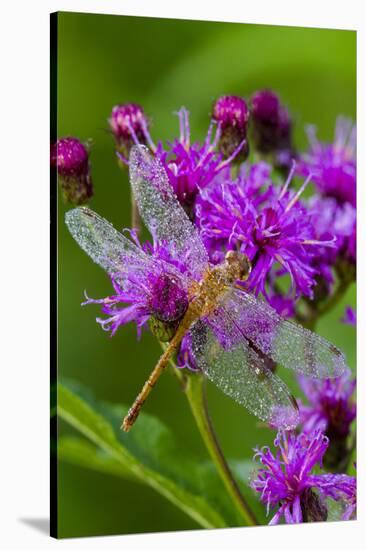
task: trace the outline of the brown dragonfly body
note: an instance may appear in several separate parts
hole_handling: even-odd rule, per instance
[[[136,420],[143,405],[160,376],[166,367],[171,357],[177,350],[183,338],[192,325],[199,319],[208,315],[214,311],[217,307],[219,297],[231,286],[238,280],[245,280],[248,276],[250,272],[250,266],[248,258],[244,255],[233,251],[228,251],[225,262],[220,265],[207,270],[200,283],[193,283],[191,290],[191,299],[190,304],[173,337],[148,378],[125,418],[121,426],[124,431],[128,432]]]

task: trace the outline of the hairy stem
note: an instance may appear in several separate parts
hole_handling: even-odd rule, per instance
[[[180,369],[174,368],[175,373],[181,381],[194,418],[201,436],[223,482],[232,500],[241,516],[247,525],[253,526],[259,524],[255,516],[242,493],[229,467],[219,443],[216,435],[209,415],[204,387],[205,381],[202,375],[197,374],[189,375],[184,374]]]

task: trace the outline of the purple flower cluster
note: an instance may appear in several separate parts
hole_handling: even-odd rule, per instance
[[[329,444],[329,440],[319,429],[309,434],[302,433],[301,435],[279,431],[274,443],[278,453],[273,454],[269,448],[256,449],[255,458],[259,459],[261,464],[256,477],[251,484],[253,488],[260,496],[261,501],[265,504],[268,513],[271,508],[277,508],[270,522],[271,525],[279,523],[282,517],[288,523],[298,523],[312,521],[326,521],[328,513],[327,499],[331,499],[344,505],[343,519],[351,519],[355,513],[355,478],[344,474],[317,474],[313,472],[316,465],[321,465]]]
[[[220,264],[229,250],[247,255],[252,267],[246,282],[238,280],[236,285],[266,300],[280,315],[312,322],[328,298],[337,297],[336,284],[342,289],[355,279],[356,247],[356,130],[351,122],[343,118],[337,120],[334,143],[323,143],[317,139],[314,127],[308,130],[310,146],[306,153],[296,153],[293,141],[293,123],[288,109],[272,90],[258,90],[248,100],[235,96],[222,96],[214,102],[206,136],[200,141],[192,141],[188,111],[183,107],[178,111],[179,135],[167,143],[159,141],[155,144],[149,132],[150,122],[140,105],[128,103],[115,106],[108,121],[121,165],[128,165],[131,146],[144,143],[161,163],[177,198],[199,231],[212,264]],[[352,459],[352,424],[357,416],[354,395],[356,380],[348,372],[336,379],[318,380],[299,377],[298,382],[308,402],[300,403],[301,433],[278,432],[275,442],[276,454],[266,447],[255,452],[261,464],[252,486],[266,507],[275,511],[270,523],[287,522],[323,521],[327,519],[329,498],[343,505],[342,519],[354,519],[356,512],[356,479],[345,474]],[[125,258],[123,280],[112,278],[114,294],[102,299],[87,299],[84,304],[99,303],[106,318],[96,318],[103,329],[114,334],[120,326],[132,321],[137,324],[138,336],[148,326],[160,341],[170,341],[189,306],[190,294],[185,275],[189,259],[172,253],[168,243],[155,240],[141,244],[135,231],[129,234],[139,249],[147,255],[144,260]],[[65,199],[80,205],[92,196],[88,149],[74,138],[62,138],[51,149],[51,164],[57,168]],[[188,334],[183,340],[177,354],[177,367],[197,371]],[[342,321],[353,326],[356,322],[355,311],[347,307]]]
[[[318,237],[330,234],[335,240],[335,250],[326,256],[329,268],[344,260],[354,264],[356,260],[356,128],[350,120],[340,117],[337,121],[335,132],[335,138],[332,144],[322,143],[317,139],[314,126],[308,129],[310,148],[309,152],[301,156],[298,166],[298,173],[306,177],[310,173],[318,192],[309,202],[309,208],[313,213],[313,217]]]
[[[238,96],[221,96],[213,105],[211,122],[203,142],[192,142],[188,112],[183,106],[179,112],[179,136],[166,144],[161,141],[154,143],[149,132],[149,120],[141,106],[131,103],[117,105],[113,108],[109,121],[121,162],[126,165],[132,144],[146,144],[163,165],[176,196],[198,228],[213,263],[220,263],[228,250],[238,250],[247,255],[252,264],[252,271],[244,286],[247,291],[262,295],[280,314],[286,317],[295,316],[298,299],[304,298],[315,303],[318,299],[331,294],[335,283],[335,272],[353,279],[356,254],[356,219],[355,200],[356,178],[355,155],[355,131],[350,122],[343,119],[338,120],[334,144],[324,144],[316,139],[314,130],[309,130],[310,150],[296,162],[292,137],[292,122],[287,108],[272,90],[260,90],[252,95],[248,103]],[[111,297],[102,305],[110,320],[102,325],[115,328],[130,319],[133,310],[139,316],[139,327],[146,323],[141,304],[140,285],[131,283],[127,292],[115,287],[119,302],[132,304],[123,315],[115,315],[117,297]],[[279,185],[276,171],[278,154],[292,162],[286,181]],[[266,155],[266,161],[242,162],[248,157],[250,139],[256,151]],[[303,199],[303,192],[311,179],[318,190],[310,199]],[[149,283],[149,292],[157,291],[159,300],[161,291],[157,283]],[[294,180],[295,173],[305,177],[299,187]],[[151,298],[146,310],[151,310]],[[178,361],[184,365],[187,361]]]
[[[314,261],[314,265],[318,270],[329,289],[330,290],[334,280],[333,269],[339,262],[343,258],[350,267],[351,273],[356,260],[356,209],[349,203],[338,204],[334,198],[328,197],[325,198],[315,195],[308,202],[308,207],[317,238],[320,240],[333,238],[333,246],[321,250],[319,255]]]
[[[167,150],[160,141],[156,149],[156,155],[165,167],[170,182],[179,201],[190,215],[196,198],[200,190],[205,188],[217,175],[225,170],[236,155],[240,152],[243,142],[237,146],[229,157],[224,161],[222,154],[217,150],[221,134],[220,126],[216,124],[216,129],[213,136],[214,122],[210,124],[204,143],[191,143],[188,111],[183,107],[178,114],[180,125],[180,133],[179,138],[168,144]]]
[[[347,202],[356,207],[356,128],[350,120],[340,117],[337,121],[335,132],[335,138],[332,144],[323,143],[318,140],[316,136],[316,131],[314,127],[308,127],[308,135],[310,143],[310,149],[308,153],[302,155],[299,170],[305,176],[311,173],[314,182],[323,196],[335,198],[340,205]]]
[[[87,300],[82,305],[88,305],[93,303],[102,305],[102,311],[108,318],[97,318],[97,321],[105,331],[110,331],[113,336],[119,327],[130,322],[136,322],[139,336],[149,320],[153,318],[164,324],[176,327],[188,307],[188,295],[183,279],[178,275],[186,270],[184,258],[180,261],[172,258],[169,247],[164,243],[158,242],[141,244],[135,231],[129,232],[136,245],[152,259],[150,269],[146,270],[146,260],[141,261],[137,258],[132,262],[126,262],[126,270],[122,287],[113,277],[112,282],[115,294],[102,299],[92,299],[86,296]]]
[[[309,130],[310,148],[308,153],[299,155],[299,161],[294,165],[295,151],[292,140],[292,121],[287,108],[272,90],[260,90],[252,95],[249,102],[237,96],[222,96],[213,105],[211,123],[204,141],[191,143],[191,136],[188,111],[182,107],[179,112],[179,137],[166,144],[160,141],[155,145],[148,130],[149,122],[141,106],[134,104],[125,104],[114,107],[109,122],[116,141],[121,161],[128,165],[128,152],[132,144],[146,143],[164,166],[177,198],[200,229],[213,262],[221,261],[226,250],[239,249],[247,254],[253,263],[253,268],[247,289],[263,296],[283,314],[292,316],[297,298],[316,299],[330,293],[335,280],[333,271],[347,270],[348,263],[354,265],[356,254],[356,201],[355,129],[348,120],[338,119],[334,144],[321,143],[316,139],[314,129]],[[276,177],[272,167],[260,161],[254,164],[242,163],[248,157],[250,136],[257,151],[264,154],[270,153],[274,168],[292,167],[290,174],[282,188],[275,183]],[[311,178],[318,190],[310,200],[300,199],[301,192]],[[295,172],[307,178],[297,192],[289,188],[291,177]],[[290,276],[292,292],[278,290],[278,279],[286,274]],[[231,167],[241,163],[238,175],[234,176]]]
[[[151,150],[164,166],[171,184],[179,201],[190,215],[198,192],[209,184],[215,176],[226,169],[235,157],[239,154],[245,143],[245,133],[242,139],[225,159],[218,149],[219,144],[222,133],[220,121],[216,123],[216,128],[214,133],[215,120],[211,121],[205,140],[202,144],[198,142],[191,143],[189,116],[188,110],[183,107],[178,111],[179,125],[179,137],[165,146],[160,140],[155,146],[148,131],[148,124],[141,108],[133,119],[129,114],[123,118],[123,114],[132,110],[135,112],[138,106],[126,104],[118,106],[113,109],[110,124],[117,142],[121,143],[121,134],[127,152],[133,144],[148,144]],[[128,165],[128,154],[119,152],[119,157],[122,162]],[[223,113],[220,111],[221,116],[225,116],[224,129],[227,129],[227,111]],[[122,134],[121,128],[127,130]],[[114,121],[118,119],[119,124]]]
[[[173,189],[183,207],[199,227],[213,263],[221,262],[227,250],[239,250],[248,255],[254,266],[246,288],[256,294],[262,294],[282,315],[294,316],[296,300],[303,296],[311,300],[318,296],[314,291],[325,286],[329,295],[335,280],[334,271],[341,257],[350,263],[355,263],[356,245],[356,212],[352,201],[341,201],[331,189],[332,175],[347,189],[347,182],[355,187],[354,132],[342,119],[337,126],[335,144],[328,145],[318,142],[312,133],[310,152],[301,156],[298,165],[293,164],[286,182],[281,188],[274,181],[275,175],[271,166],[260,161],[254,164],[241,164],[238,175],[234,177],[229,166],[242,161],[248,156],[248,131],[250,119],[252,126],[251,134],[255,148],[262,153],[272,152],[274,167],[278,166],[274,158],[287,158],[286,167],[295,156],[292,140],[292,123],[288,110],[272,90],[262,90],[252,95],[249,108],[245,100],[236,96],[223,96],[214,103],[211,123],[204,141],[191,143],[190,127],[188,111],[182,107],[179,112],[179,137],[165,145],[160,140],[156,146],[149,133],[148,120],[142,108],[134,103],[115,106],[109,121],[117,144],[121,161],[128,165],[128,152],[132,144],[146,143],[164,166]],[[299,197],[311,177],[320,191],[307,202]],[[294,171],[308,177],[298,191],[289,188]],[[278,290],[279,282],[287,273],[290,277],[292,292]],[[341,195],[350,198],[351,193]]]
[[[353,445],[350,441],[351,426],[356,417],[356,404],[354,398],[354,394],[356,386],[356,380],[349,370],[338,378],[321,380],[313,379],[302,376],[298,378],[300,387],[307,399],[307,404],[300,403],[300,412],[303,433],[311,433],[316,429],[320,429],[329,439],[330,443],[325,459],[325,466],[332,471],[346,471],[353,449]]]
[[[354,401],[353,396],[356,386],[356,380],[351,378],[351,371],[347,371],[337,378],[321,380],[307,378],[302,376],[298,378],[300,387],[308,401],[307,405],[301,404],[300,408],[303,427],[303,432],[310,433],[316,429],[320,429],[331,438],[344,438],[348,436],[351,424],[356,416],[356,405]]]
[[[206,246],[214,263],[222,261],[226,250],[239,250],[247,255],[251,261],[253,268],[246,288],[256,294],[262,293],[268,299],[275,294],[274,284],[278,285],[278,278],[286,273],[290,275],[294,297],[303,295],[311,298],[319,269],[312,265],[319,256],[319,251],[333,246],[333,238],[318,239],[311,214],[300,200],[301,193],[309,182],[305,181],[301,188],[296,192],[289,189],[294,169],[281,189],[271,181],[271,169],[269,165],[261,163],[252,165],[248,171],[244,169],[234,181],[230,177],[218,179],[211,185],[202,191],[196,203],[196,217]]]

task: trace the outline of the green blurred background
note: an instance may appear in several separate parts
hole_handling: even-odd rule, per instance
[[[222,94],[249,95],[260,87],[272,87],[290,108],[296,124],[295,138],[299,148],[306,146],[304,124],[316,123],[321,139],[332,140],[336,115],[341,114],[356,118],[356,32],[342,31],[83,14],[59,13],[58,30],[58,137],[69,135],[93,142],[91,158],[95,195],[89,205],[119,228],[128,227],[130,222],[129,191],[127,172],[121,172],[117,165],[112,138],[108,130],[107,119],[114,104],[133,101],[142,104],[152,120],[153,139],[171,139],[177,135],[178,123],[174,113],[182,104],[190,110],[193,139],[201,139],[206,133],[212,101]],[[130,404],[159,356],[159,346],[150,334],[144,334],[141,342],[137,342],[135,326],[126,326],[111,339],[94,321],[99,312],[97,307],[80,308],[85,288],[91,297],[103,297],[111,293],[111,285],[105,273],[84,254],[68,233],[63,221],[66,207],[59,196],[59,334],[58,377],[71,377],[92,388],[99,399]],[[194,522],[152,490],[139,484],[60,463],[59,468],[59,533],[61,537],[187,529],[198,528]],[[252,457],[253,446],[268,443],[273,439],[266,429],[259,429],[255,418],[211,386],[208,390],[209,406],[219,438],[227,456],[240,459]],[[171,427],[183,444],[200,458],[206,458],[206,453],[198,436],[184,397],[176,381],[169,373],[162,377],[148,403],[147,408]],[[355,305],[355,288],[351,288],[342,304],[319,324],[318,331],[345,351],[351,367],[355,369],[355,329],[339,323],[345,304]],[[69,428],[60,422],[60,434],[67,433]],[[283,378],[292,383],[290,373],[283,373]]]

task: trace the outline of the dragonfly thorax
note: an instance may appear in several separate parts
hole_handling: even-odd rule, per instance
[[[229,287],[234,286],[237,280],[245,280],[249,276],[250,270],[250,263],[247,257],[239,252],[233,251],[229,251],[225,257],[225,261],[209,270],[206,273],[199,285],[199,290],[196,294],[193,307],[199,315],[207,314],[216,308],[219,298]]]

